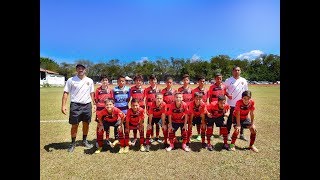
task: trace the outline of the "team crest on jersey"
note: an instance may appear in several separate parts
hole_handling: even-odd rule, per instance
[[[86,83],[89,87],[89,82],[87,82]]]
[[[242,85],[244,85],[244,82],[241,82]]]

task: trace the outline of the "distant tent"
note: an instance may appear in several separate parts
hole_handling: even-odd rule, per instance
[[[126,75],[125,80],[129,81],[133,80],[133,79],[127,76]]]

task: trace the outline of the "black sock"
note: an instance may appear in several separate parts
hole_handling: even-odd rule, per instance
[[[83,135],[83,140],[84,142],[87,138],[87,135]]]
[[[72,144],[76,143],[75,142],[76,137],[72,137]]]

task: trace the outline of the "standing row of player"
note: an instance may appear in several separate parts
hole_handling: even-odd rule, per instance
[[[118,85],[111,90],[108,86],[108,78],[102,77],[100,87],[96,89],[95,96],[97,123],[96,133],[97,137],[97,147],[96,154],[102,151],[104,131],[106,133],[107,143],[112,147],[119,143],[121,147],[118,153],[128,153],[130,145],[135,145],[137,138],[137,133],[139,130],[140,151],[149,151],[152,140],[162,142],[159,138],[160,126],[162,129],[164,140],[163,142],[168,152],[174,149],[174,145],[177,140],[175,133],[179,128],[181,129],[182,145],[183,150],[190,151],[189,145],[192,134],[192,127],[196,124],[198,137],[200,137],[202,142],[202,147],[212,151],[214,147],[211,145],[210,138],[213,133],[213,124],[220,128],[220,132],[223,136],[224,142],[223,148],[229,150],[235,150],[234,144],[240,131],[240,127],[249,128],[251,133],[249,148],[258,153],[258,149],[253,146],[256,133],[254,123],[254,102],[251,98],[251,92],[247,90],[240,94],[240,100],[236,101],[230,114],[230,107],[226,102],[226,96],[231,102],[237,94],[233,95],[233,92],[227,91],[228,84],[222,84],[222,74],[215,74],[215,84],[211,85],[208,91],[204,86],[205,78],[199,76],[198,81],[199,86],[193,90],[189,86],[189,75],[183,75],[183,86],[176,90],[172,88],[173,81],[170,77],[166,79],[166,87],[161,90],[157,87],[157,79],[152,74],[149,78],[150,87],[142,89],[143,78],[140,74],[134,77],[135,85],[129,88],[125,84],[125,78],[121,75],[117,81]],[[111,125],[115,128],[114,133],[115,140],[112,144],[109,140],[109,129]],[[230,146],[227,142],[231,127],[233,121],[235,127]],[[144,125],[145,113],[148,117],[146,139],[144,139]],[[129,133],[132,129],[134,137],[132,143],[129,139]],[[153,133],[154,123],[156,126],[156,131],[155,140]],[[243,85],[239,83],[233,90]],[[229,83],[230,86],[235,84]],[[207,138],[207,143],[204,142]]]

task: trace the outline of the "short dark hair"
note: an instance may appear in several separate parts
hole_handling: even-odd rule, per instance
[[[246,96],[250,98],[251,98],[252,94],[250,90],[247,90],[242,93],[242,97]]]
[[[139,99],[135,98],[134,97],[131,101],[131,104],[136,102],[139,103]]]
[[[132,79],[135,81],[139,79],[141,79],[143,82],[143,76],[139,74],[135,75],[136,76]]]
[[[114,104],[114,99],[112,98],[107,98],[104,100],[105,104],[109,102],[113,102],[111,103]]]
[[[157,79],[155,75],[153,74],[152,73],[149,77],[149,80],[152,80]]]
[[[169,77],[166,78],[166,82],[169,80],[173,80],[173,78],[169,76]]]
[[[215,77],[220,76],[221,76],[223,75],[219,72],[217,72],[216,74],[215,72]]]
[[[202,76],[198,76],[198,81],[203,80],[201,79],[205,79],[205,77],[201,75]]]
[[[185,74],[184,73],[183,78],[186,78],[189,77],[187,78],[191,77],[187,74]]]
[[[195,92],[194,96],[195,94],[195,97],[201,97],[202,99],[203,95],[203,94],[199,92]]]
[[[122,75],[119,75],[118,77],[118,81],[120,78],[126,78]]]
[[[107,79],[109,80],[106,75],[101,75],[100,77],[100,81],[101,81],[106,78]]]
[[[218,97],[218,101],[222,101],[227,99],[226,98],[225,95],[219,95]]]

